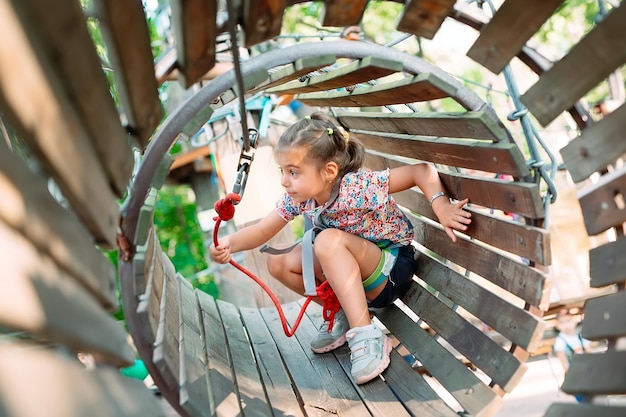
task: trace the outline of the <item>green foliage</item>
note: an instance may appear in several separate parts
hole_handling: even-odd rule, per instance
[[[187,186],[166,186],[160,190],[154,216],[154,222],[159,240],[164,253],[169,257],[176,268],[183,276],[191,276],[197,271],[208,268],[204,254],[203,241],[199,225],[196,218],[196,207],[191,189]]]

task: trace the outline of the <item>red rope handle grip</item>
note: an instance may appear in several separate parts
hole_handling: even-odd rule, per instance
[[[275,305],[280,318],[284,333],[288,337],[293,336],[298,327],[309,304],[312,300],[314,296],[308,296],[304,303],[298,316],[292,328],[289,328],[284,312],[280,303],[267,284],[246,268],[231,259],[229,263],[236,268],[254,280],[266,293]],[[216,202],[214,207],[218,215],[214,219],[216,222],[213,232],[213,242],[216,247],[219,247],[218,236],[219,227],[222,220],[227,221],[233,218],[235,202],[239,202],[241,198],[237,193],[229,193],[226,197]],[[339,303],[332,289],[327,282],[323,282],[317,289],[317,296],[323,300],[323,317],[325,321],[329,321],[329,332],[333,325],[335,313],[341,308]]]

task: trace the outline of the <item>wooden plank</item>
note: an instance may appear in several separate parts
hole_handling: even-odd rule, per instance
[[[117,369],[106,367],[85,371],[79,362],[69,360],[50,349],[44,349],[24,344],[12,343],[4,341],[0,346],[0,384],[2,391],[0,402],[0,410],[4,411],[3,415],[37,417],[108,417],[112,416],[127,417],[166,417],[162,406],[153,394],[140,381],[122,376]],[[36,400],[32,397],[38,392]]]
[[[372,416],[381,417],[392,416],[405,417],[414,416],[406,408],[403,403],[399,401],[396,395],[390,388],[384,379],[387,375],[386,370],[380,376],[373,379],[365,384],[358,386],[358,390],[363,400],[363,402],[370,412]],[[333,351],[333,354],[346,373],[351,372],[350,350],[347,344]],[[390,354],[390,361],[395,359],[400,361],[404,360],[392,350]],[[442,416],[449,415],[444,412]],[[405,383],[409,381],[408,377]]]
[[[56,80],[60,75],[53,72],[55,67],[45,56],[37,55],[34,49],[52,53],[53,46],[68,45],[64,40],[62,44],[46,44],[43,38],[57,39],[64,31],[53,31],[59,36],[43,35],[32,41],[26,37],[40,34],[41,27],[26,31],[9,2],[3,2],[0,6],[0,24],[5,34],[0,40],[0,107],[34,154],[53,178],[78,215],[103,248],[107,249],[115,247],[119,211],[114,193],[109,187],[110,180],[105,174],[85,128],[79,121],[85,117],[76,109],[87,104],[73,102],[68,91],[63,89]],[[26,13],[25,8],[34,13],[36,9],[53,17],[66,12],[73,16],[70,11],[77,7],[81,18],[79,26],[84,27],[79,5],[72,1],[66,6],[44,2],[35,8],[32,1],[18,2],[20,13]],[[88,72],[92,76],[80,91],[91,91],[97,96],[98,83],[93,79],[95,72]],[[120,165],[120,172],[124,171],[125,163],[109,154],[106,160]],[[104,108],[98,109],[101,120],[106,120],[106,103],[95,100]],[[114,134],[106,138],[113,141],[109,149],[115,149]],[[37,26],[37,19],[32,18],[28,27]],[[122,182],[124,189],[131,172]],[[118,155],[131,156],[126,150]],[[112,100],[106,88],[107,100]],[[35,47],[32,42],[44,43]],[[76,60],[72,58],[72,68]],[[54,23],[58,19],[49,19]],[[92,95],[76,94],[91,97]],[[132,165],[132,156],[129,160]]]
[[[208,367],[210,390],[213,397],[213,403],[209,404],[211,412],[220,415],[236,415],[243,414],[241,410],[241,404],[236,393],[236,387],[231,358],[228,352],[225,331],[217,307],[216,302],[211,296],[203,292],[197,292],[202,318],[203,329],[208,361]]]
[[[133,277],[133,294],[138,297],[148,294],[147,289],[147,284],[149,280],[150,274],[154,264],[152,259],[161,251],[155,229],[151,228],[147,241],[144,245],[136,246],[136,253],[133,259],[134,276]]]
[[[588,235],[592,236],[602,232],[612,227],[620,227],[626,220],[626,207],[624,207],[626,192],[626,166],[601,177],[597,183],[591,185],[580,191],[578,195],[585,224]]]
[[[2,142],[0,146],[0,194],[4,203],[0,205],[0,220],[21,233],[40,250],[52,258],[60,267],[68,272],[78,283],[86,288],[98,301],[102,306],[112,311],[118,308],[115,269],[111,263],[94,245],[92,238],[81,224],[76,221],[75,217],[62,207],[51,197],[45,180],[31,172],[23,161],[10,152]]]
[[[513,182],[497,179],[474,177],[449,172],[439,171],[439,175],[450,197],[457,199],[469,198],[472,204],[497,209],[504,212],[513,213],[532,218],[539,219],[544,217],[544,209],[539,192],[539,188],[537,184],[521,182]],[[378,154],[367,152],[366,165],[372,169],[379,169],[392,168],[408,164],[406,160],[402,161],[394,156]]]
[[[138,147],[142,149],[146,147],[149,139],[163,117],[162,105],[159,97],[147,22],[141,2],[120,0],[114,1],[95,0],[94,5],[107,48],[107,55],[114,69],[115,84],[128,124],[127,128],[137,142]]]
[[[316,106],[359,107],[392,105],[426,101],[455,96],[456,88],[429,73],[423,73],[418,75],[393,82],[383,83],[370,87],[360,87],[348,92],[325,92],[300,94],[295,97],[306,105]]]
[[[170,5],[171,9],[171,23],[174,28],[178,58],[178,68],[180,72],[181,81],[187,89],[198,80],[215,65],[215,39],[217,35],[216,21],[217,11],[217,0],[173,0]]]
[[[439,29],[444,20],[451,12],[455,4],[455,0],[411,0],[404,8],[403,13],[397,26],[398,30],[409,33],[413,33],[417,36],[432,39]]]
[[[153,347],[153,361],[166,383],[169,390],[178,392],[180,384],[180,365],[181,361],[179,348],[180,344],[180,316],[179,312],[180,304],[179,277],[163,274],[163,285],[158,313],[151,314],[151,317],[158,316],[158,324],[155,341]],[[155,271],[155,285],[157,280],[157,274]]]
[[[390,356],[390,364],[384,374],[385,382],[389,385],[404,407],[414,416],[458,417],[459,415],[448,406],[440,396],[424,379],[395,349]],[[390,415],[382,413],[383,417]],[[380,407],[384,407],[383,403]],[[473,414],[477,416],[481,414]]]
[[[452,243],[444,231],[433,226],[412,214],[407,214],[415,229],[415,241],[432,251],[458,265],[479,275],[532,305],[544,310],[546,309],[550,290],[550,282],[542,272],[493,251],[483,245],[478,244],[460,235],[456,243]]]
[[[279,69],[268,74],[269,76],[268,80],[249,90],[250,95],[263,89],[267,89],[303,77],[312,72],[324,67],[332,65],[336,62],[336,57],[333,55],[324,55],[310,58],[301,58],[290,64],[286,65]]]
[[[467,53],[467,56],[497,74],[518,54],[526,43],[540,28],[555,11],[564,0],[507,0],[500,7],[487,25],[482,28],[479,36]]]
[[[346,65],[318,75],[316,74],[297,81],[293,81],[267,90],[270,93],[295,94],[328,90],[351,86],[373,80],[398,72],[402,71],[404,65],[400,62],[372,56],[369,56]]]
[[[281,358],[290,374],[294,386],[302,400],[305,415],[318,413],[322,416],[330,417],[339,414],[339,409],[346,413],[346,417],[354,417],[365,416],[370,414],[353,386],[351,381],[333,355],[317,355],[312,352],[309,345],[311,339],[317,332],[317,327],[309,320],[303,319],[294,337],[289,338],[285,336],[275,307],[261,308],[260,310],[269,330],[280,353]],[[299,304],[290,303],[282,306],[291,326],[299,310]],[[312,310],[316,306],[310,305]]]
[[[626,19],[626,5],[622,3],[616,7],[595,27],[562,59],[540,77],[539,81],[535,84],[522,96],[521,100],[528,108],[542,125],[546,126],[561,113],[572,106],[581,97],[626,61],[626,49],[624,45],[626,41],[626,27],[623,23]]]
[[[396,156],[403,156],[429,162],[455,167],[478,170],[519,177],[529,174],[523,156],[515,144],[502,142],[498,143],[493,143],[482,141],[473,141],[423,137],[403,135],[365,132],[353,130],[349,133],[362,142],[368,149],[379,152],[388,152],[391,148]]]
[[[475,239],[516,255],[522,258],[536,262],[542,265],[551,265],[551,255],[550,234],[546,229],[529,226],[519,222],[488,214],[483,210],[467,207],[464,209],[472,213],[472,222],[464,233]],[[438,222],[438,220],[427,199],[421,192],[412,189],[393,194],[394,199],[402,206],[425,217]]]
[[[153,223],[154,217],[154,211],[156,206],[157,196],[157,190],[154,188],[150,188],[147,194],[143,204],[139,211],[134,240],[135,245],[142,245],[146,243],[150,235],[154,233],[154,227]]]
[[[585,403],[581,404],[573,403],[552,403],[543,417],[594,417],[598,416],[607,417],[623,417],[626,413],[626,408],[618,406],[611,406]]]
[[[615,395],[626,394],[626,351],[607,351],[603,353],[587,354],[580,354],[574,355],[562,386],[562,390],[567,393],[574,395]]]
[[[85,134],[85,139],[91,142],[117,196],[123,197],[132,172],[133,158],[126,134],[121,125],[119,117],[91,37],[88,33],[82,9],[77,1],[69,0],[52,3],[44,0],[11,1],[20,19],[31,46],[15,44],[11,47],[23,49],[19,55],[10,55],[14,70],[24,84],[29,84],[36,80],[24,76],[26,72],[39,72],[49,85],[44,88],[53,90],[58,96],[58,102],[63,104],[63,113],[56,113],[58,120],[68,124],[72,134],[77,135],[77,128]],[[37,91],[39,86],[35,84],[23,90],[19,85],[11,86],[25,96],[20,99],[34,107],[33,112],[38,116],[35,120],[40,124],[44,119],[39,111],[45,109],[48,101],[38,102],[42,97]],[[29,121],[24,120],[26,127],[39,131],[49,128],[60,129],[49,124],[41,127],[33,127],[29,116]],[[36,59],[37,63],[29,62],[39,67],[20,68],[19,60],[25,65],[29,63],[26,59]],[[51,108],[45,113],[52,117],[57,109]],[[14,30],[12,35],[21,37],[20,30]],[[76,65],[76,56],[80,56],[80,65]],[[67,121],[58,115],[66,115]],[[30,90],[34,95],[24,93]],[[8,34],[9,28],[3,25]],[[66,142],[64,148],[71,146]],[[66,111],[76,114],[71,116]],[[15,40],[5,39],[11,43]],[[14,77],[12,83],[17,81]]]
[[[626,336],[626,322],[623,317],[626,317],[626,292],[620,291],[616,293],[598,297],[587,300],[585,304],[585,313],[582,330],[582,336],[587,339],[592,340],[601,340],[606,338]]]
[[[454,303],[460,305],[465,310],[492,328],[515,344],[530,352],[534,351],[539,345],[544,334],[545,324],[541,319],[520,308],[482,287],[477,283],[465,277],[461,274],[420,252],[415,274],[430,286]]]
[[[159,319],[161,315],[160,308],[162,296],[164,275],[162,261],[162,252],[159,244],[153,244],[153,251],[151,263],[144,262],[145,274],[147,278],[145,286],[145,293],[140,295],[137,310],[137,321],[142,324],[139,326],[141,338],[151,344],[155,342]]]
[[[3,266],[3,285],[0,294],[0,325],[22,331],[26,331],[43,338],[70,346],[78,351],[98,353],[105,357],[108,363],[120,366],[128,366],[134,362],[134,356],[126,340],[126,334],[122,326],[113,319],[110,314],[101,309],[93,297],[63,271],[59,269],[47,255],[43,254],[21,235],[0,221],[0,262]]]
[[[287,5],[287,0],[245,0],[243,4],[243,21],[242,25],[245,36],[245,46],[249,47],[278,36],[281,31],[282,22],[284,10]]]
[[[578,182],[582,181],[595,172],[603,170],[626,152],[626,141],[623,133],[626,129],[626,105],[623,105],[598,122],[583,130],[580,136],[571,141],[560,150],[561,154],[573,181]]]
[[[272,336],[264,322],[259,309],[242,307],[240,311],[256,360],[259,365],[259,370],[273,415],[297,416],[304,416],[290,380],[289,374],[280,358],[280,354],[274,343],[270,343]]]
[[[623,255],[626,251],[626,239],[620,237],[618,240],[590,249],[589,253],[590,273],[590,286],[593,288],[598,288],[614,284],[622,283],[626,281],[626,259]]]
[[[179,275],[177,281],[180,293],[179,313],[180,321],[179,337],[180,343],[180,373],[179,377],[180,393],[180,405],[193,416],[212,416],[211,409],[215,408],[209,388],[207,361],[206,351],[202,335],[198,302],[192,286],[185,278]]]
[[[484,383],[440,343],[439,343],[396,306],[377,311],[377,315],[388,329],[401,341],[402,345],[409,350],[459,403],[465,409],[472,415],[479,416],[483,415],[488,416],[496,410],[500,403],[500,399],[493,390]]]
[[[509,140],[507,131],[493,120],[487,113],[480,111],[469,111],[464,113],[442,112],[396,113],[372,112],[338,112],[337,119],[349,131],[355,130],[424,136],[481,139],[497,142]]]
[[[237,393],[243,410],[247,413],[259,415],[271,415],[271,410],[266,401],[262,382],[249,344],[247,335],[244,329],[242,321],[236,308],[233,304],[218,300],[217,304],[226,335],[229,352],[232,359],[232,365],[235,375],[237,387]]]
[[[340,0],[325,0],[321,16],[322,26],[333,26],[337,27],[357,25],[360,21],[367,5],[368,0],[354,0],[350,1]]]
[[[520,381],[526,369],[524,364],[517,358],[505,350],[472,324],[468,322],[444,303],[419,284],[415,283],[402,298],[403,302],[419,317],[431,327],[437,334],[443,338],[461,354],[491,378],[493,382],[498,385],[506,392],[510,392]]]

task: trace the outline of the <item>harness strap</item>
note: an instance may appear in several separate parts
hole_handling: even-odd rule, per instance
[[[321,218],[322,213],[335,202],[339,194],[339,187],[340,181],[338,181],[333,188],[329,199],[323,207],[316,213],[311,222],[305,217],[305,232],[303,237],[288,247],[278,249],[265,244],[260,249],[261,252],[274,255],[287,253],[293,250],[298,244],[302,243],[302,271],[304,287],[304,296],[317,296],[317,288],[314,269],[313,242],[317,233],[326,228],[326,226]]]

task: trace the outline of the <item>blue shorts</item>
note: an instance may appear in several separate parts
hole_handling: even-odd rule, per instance
[[[386,307],[405,294],[409,288],[416,268],[415,253],[415,248],[410,245],[399,247],[397,258],[393,267],[389,275],[387,283],[381,293],[373,300],[368,302],[368,306],[374,308],[381,308]]]

